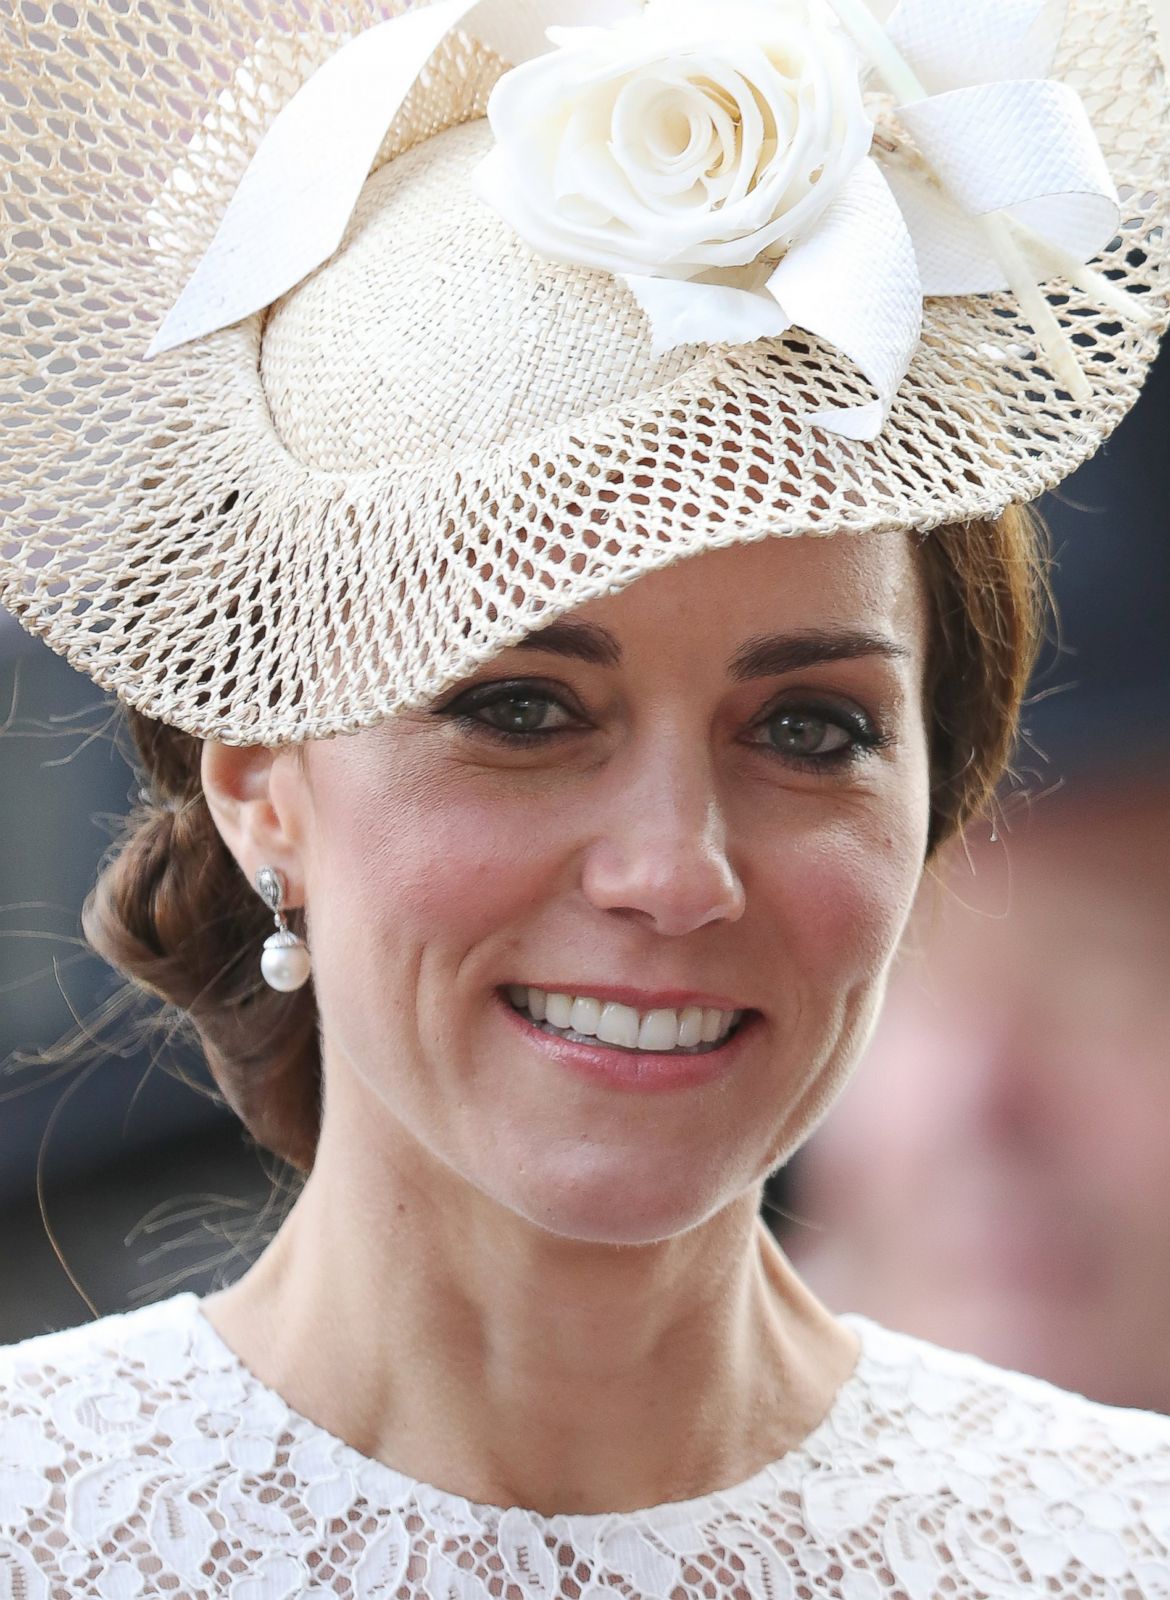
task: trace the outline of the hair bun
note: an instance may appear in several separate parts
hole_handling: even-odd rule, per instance
[[[223,842],[201,791],[201,741],[127,709],[128,720],[144,770],[138,801],[82,910],[83,931],[94,950],[140,989],[190,1015],[219,1090],[259,1144],[306,1172],[312,1167],[320,1121],[320,1068],[316,1007],[311,984],[291,995],[274,992],[261,978],[259,955],[271,918]]]

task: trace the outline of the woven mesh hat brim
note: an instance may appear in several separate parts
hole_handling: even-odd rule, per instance
[[[1165,87],[1144,2],[1073,0],[1056,72],[1081,92],[1122,196],[1124,225],[1100,266],[1156,313],[1149,329],[1122,322],[1078,290],[1051,284],[1049,297],[1093,385],[1092,403],[1078,406],[1059,388],[1010,294],[927,300],[923,342],[881,437],[866,445],[808,429],[806,414],[871,398],[864,382],[837,352],[799,334],[736,347],[688,347],[655,361],[645,320],[626,287],[604,273],[543,262],[470,192],[468,174],[487,148],[486,97],[503,64],[456,34],[442,48],[392,127],[338,256],[268,312],[147,363],[142,354],[210,238],[267,125],[342,36],[404,8],[351,1],[311,16],[232,0],[51,9],[39,20],[4,0],[4,63],[0,71],[0,155],[6,164],[0,401],[5,467],[0,598],[30,630],[125,702],[200,737],[270,745],[345,732],[426,700],[473,667],[564,611],[697,550],[775,535],[918,529],[995,514],[1050,487],[1088,457],[1134,403],[1170,312],[1164,255],[1170,143]]]

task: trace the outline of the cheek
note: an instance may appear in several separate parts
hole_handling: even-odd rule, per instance
[[[768,1169],[789,1158],[826,1116],[857,1065],[876,1020],[889,967],[908,918],[921,868],[914,841],[897,830],[859,830],[853,818],[802,839],[785,866],[779,934],[784,943],[775,966],[780,1007],[783,1012],[785,972],[795,965],[802,1003],[794,1019],[796,1031],[783,1052],[789,1092],[796,1092],[769,1152]]]
[[[803,839],[785,864],[783,892],[792,947],[801,951],[805,970],[832,985],[864,984],[883,976],[905,926],[921,874],[922,854],[916,837],[893,829],[874,829],[859,833],[845,823]]]
[[[448,930],[464,945],[499,927],[533,901],[547,867],[548,808],[530,804],[502,804],[498,794],[478,793],[472,784],[429,782],[426,775],[404,773],[381,784],[352,776],[341,791],[321,796],[320,813],[353,819],[346,832],[317,842],[318,893],[314,921],[322,936],[344,934],[344,928],[363,927],[381,950],[397,950],[406,959],[423,944],[442,943]]]

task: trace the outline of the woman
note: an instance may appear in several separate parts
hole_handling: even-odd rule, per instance
[[[87,909],[89,937],[124,970],[191,1013],[225,1093],[257,1138],[308,1174],[296,1207],[258,1264],[234,1285],[26,1342],[3,1354],[1,1550],[14,1594],[451,1595],[1158,1595],[1170,1581],[1164,1506],[1170,1439],[1165,1420],[1107,1409],[820,1307],[757,1222],[761,1184],[825,1113],[864,1044],[924,863],[987,797],[1005,763],[1038,632],[1040,550],[1021,501],[1071,468],[1131,404],[1167,313],[1159,282],[1162,196],[1127,143],[1135,118],[1166,126],[1143,13],[1110,9],[1109,53],[1090,63],[1091,7],[965,6],[961,52],[936,0],[878,29],[868,14],[795,4],[471,8],[450,1],[365,27],[339,52],[225,9],[222,35],[152,18],[98,40],[101,19],[53,16],[27,35],[16,97],[41,105],[60,224],[88,265],[56,279],[55,339],[18,266],[8,295],[45,381],[12,424],[20,461],[5,602],[128,704],[151,790]],[[60,180],[80,160],[85,51],[102,60],[100,193],[124,204],[116,263],[92,188]],[[197,129],[171,76],[240,55],[248,56]],[[995,161],[964,169],[963,129],[974,104],[996,104]],[[131,303],[159,311],[150,376],[134,365]],[[1020,266],[1061,260],[1074,280],[1051,309]],[[1014,159],[1021,115],[1048,157],[1049,194]],[[1102,111],[1096,133],[1070,100],[1077,41],[1081,88]],[[980,224],[975,189],[995,178],[1003,213]],[[45,54],[71,81],[57,92],[26,65]],[[1123,235],[1107,155],[1127,190]],[[546,22],[600,24],[544,37]]]

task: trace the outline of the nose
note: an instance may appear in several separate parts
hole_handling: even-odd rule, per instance
[[[730,856],[727,822],[708,750],[659,739],[621,772],[611,772],[611,786],[594,815],[594,831],[584,860],[583,889],[590,902],[599,909],[625,913],[663,935],[680,936],[717,921],[737,922],[745,910],[745,889]]]

